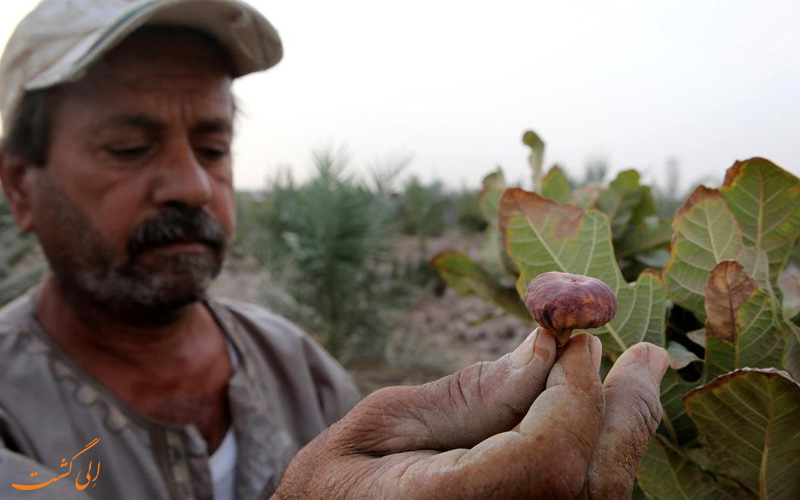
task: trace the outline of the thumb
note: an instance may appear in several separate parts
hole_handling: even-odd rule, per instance
[[[477,363],[451,375],[421,386],[388,388],[377,391],[366,398],[341,421],[331,429],[347,448],[356,453],[388,454],[414,450],[446,450],[471,447],[492,435],[512,429],[523,418],[536,398],[544,389],[549,372],[555,361],[556,349],[554,336],[545,328],[537,328],[516,350],[493,362]]]

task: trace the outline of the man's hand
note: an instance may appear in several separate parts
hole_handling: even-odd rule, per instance
[[[668,362],[667,351],[648,343],[637,344],[621,355],[602,385],[599,375],[601,344],[597,338],[586,334],[574,335],[557,362],[554,337],[541,327],[513,352],[494,362],[480,363],[423,386],[385,388],[367,397],[341,420],[300,451],[290,465],[273,500],[312,499],[584,499],[609,500],[629,498],[637,469],[662,416],[658,387]]]

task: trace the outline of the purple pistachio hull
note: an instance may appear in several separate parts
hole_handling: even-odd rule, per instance
[[[617,299],[610,287],[598,279],[585,276],[558,272],[548,272],[535,277],[528,286],[524,299],[527,308],[534,320],[554,334],[560,346],[566,343],[573,330],[597,328],[606,324],[614,317],[617,307]]]

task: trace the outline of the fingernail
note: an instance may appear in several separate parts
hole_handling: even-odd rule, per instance
[[[648,345],[648,360],[651,372],[655,380],[660,383],[667,369],[669,361],[669,353],[664,349],[654,345]]]
[[[595,369],[599,371],[601,366],[602,360],[602,344],[600,340],[596,337],[592,335],[587,335],[587,347],[592,358],[592,360],[595,366]]]
[[[513,368],[520,368],[528,364],[531,360],[533,358],[535,341],[538,334],[539,329],[537,328],[511,353],[511,363]]]

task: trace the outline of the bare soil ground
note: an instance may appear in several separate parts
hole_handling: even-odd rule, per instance
[[[397,317],[397,328],[390,337],[386,352],[386,360],[379,363],[352,363],[348,368],[364,394],[386,386],[425,383],[479,361],[493,360],[510,351],[529,334],[532,326],[512,316],[500,314],[495,307],[476,297],[461,297],[448,289],[442,294],[437,295],[431,286],[420,291],[410,307],[394,313]],[[247,260],[234,260],[229,263],[212,289],[214,295],[258,303],[262,286],[269,286],[264,275],[255,263]],[[429,241],[426,259],[445,249],[459,250],[473,253],[480,243],[478,238],[465,238],[456,232]],[[401,241],[397,248],[400,261],[411,262],[420,257],[416,240],[410,237]]]

